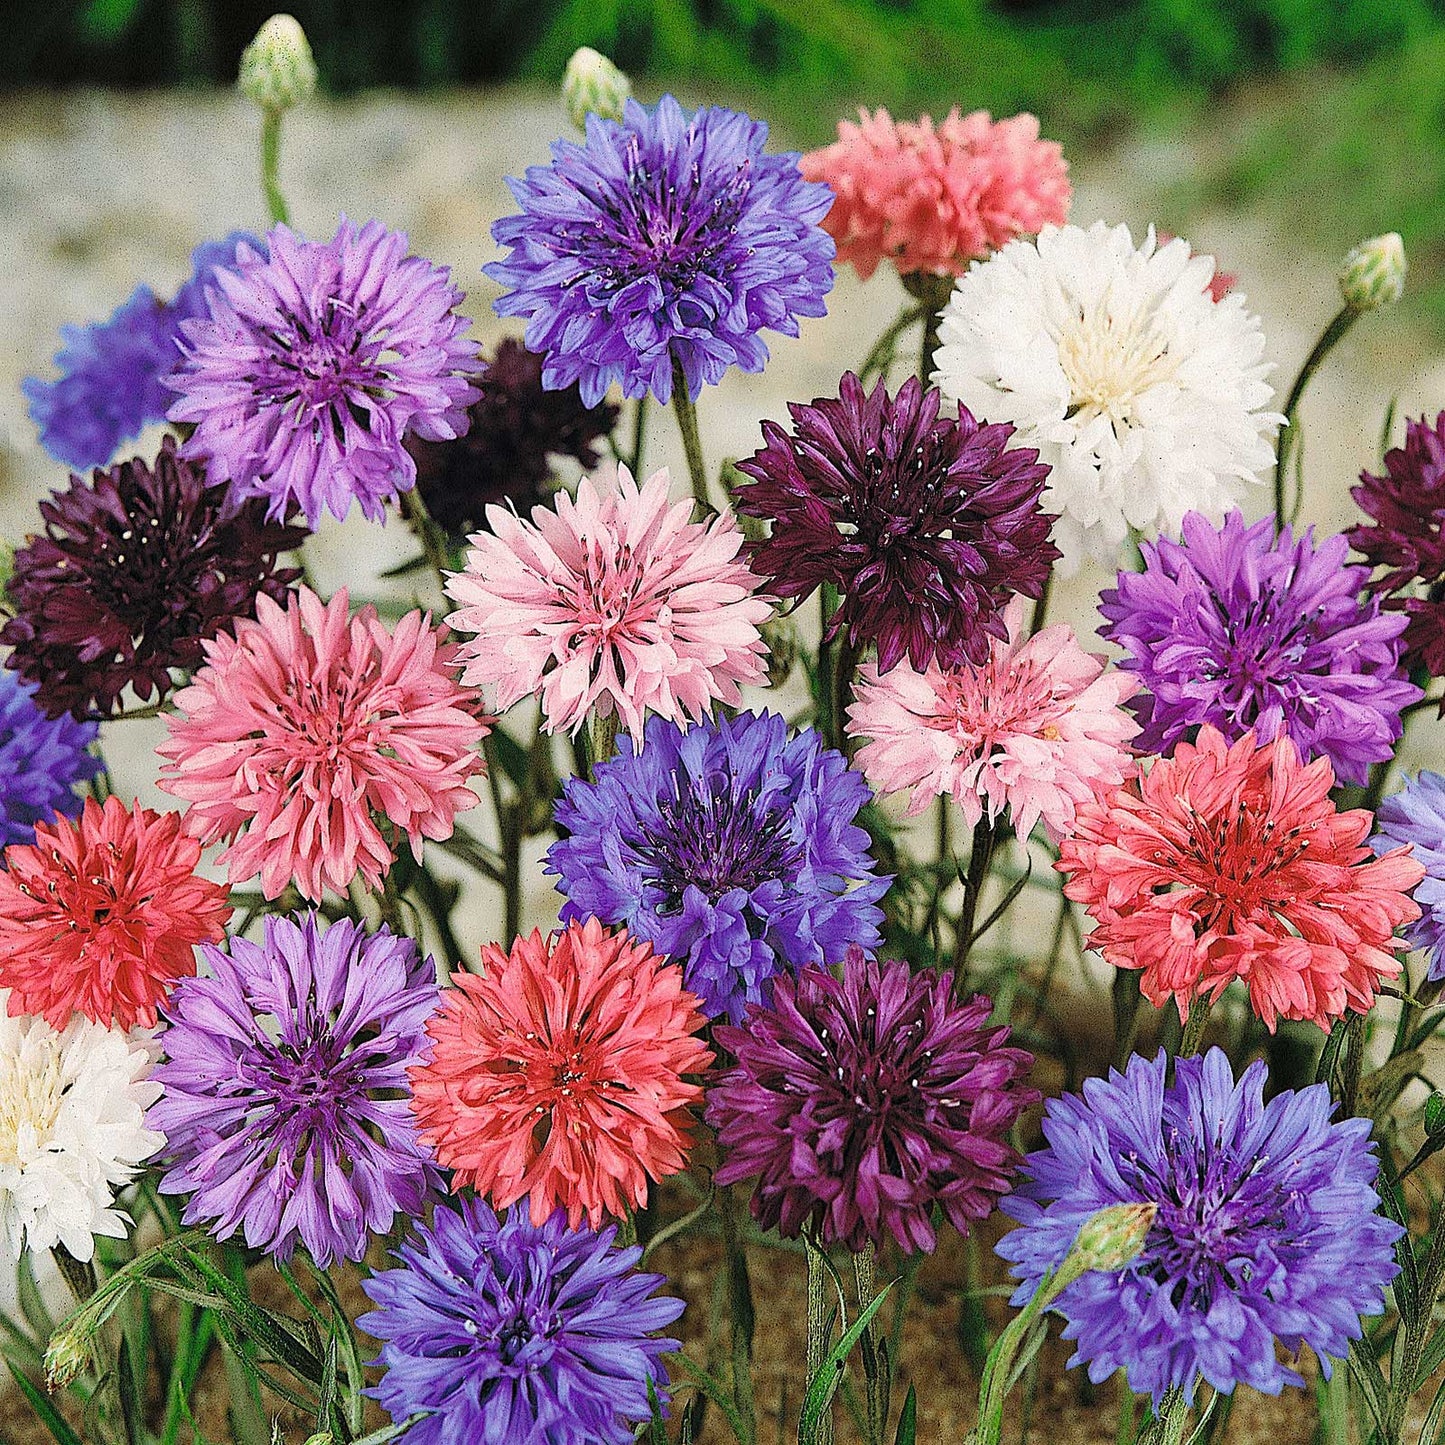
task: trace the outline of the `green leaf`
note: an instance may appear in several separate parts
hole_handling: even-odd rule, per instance
[[[910,1384],[899,1418],[894,1445],[916,1445],[916,1420],[917,1408],[916,1389]]]
[[[380,579],[391,580],[403,577],[420,572],[428,572],[431,568],[430,559],[424,554],[419,554],[397,565],[378,574]]]
[[[1004,915],[1030,881],[1032,873],[1033,861],[1030,855],[1025,870],[1008,890],[1004,897],[983,922],[973,930],[969,942],[970,947],[981,939]]]
[[[35,1279],[32,1253],[27,1250],[22,1253],[17,1266],[17,1297],[22,1313],[38,1341],[45,1341],[56,1328],[56,1321],[44,1302]]]
[[[1445,1096],[1437,1091],[1431,1094],[1424,1105],[1424,1124],[1427,1135],[1432,1137],[1445,1132]]]
[[[129,1341],[122,1335],[117,1353],[117,1384],[123,1420],[128,1440],[135,1445],[143,1445],[147,1438],[144,1426],[144,1408],[131,1356]]]
[[[1369,1342],[1356,1340],[1351,1344],[1349,1359],[1349,1367],[1354,1378],[1359,1385],[1376,1423],[1377,1429],[1383,1434],[1389,1414],[1389,1390]]]
[[[36,1415],[46,1427],[58,1445],[85,1445],[82,1440],[64,1419],[47,1396],[12,1365],[8,1365],[10,1374]]]
[[[809,1383],[803,1406],[799,1430],[800,1445],[815,1445],[819,1438],[820,1423],[838,1388],[846,1359],[881,1307],[892,1287],[891,1282],[879,1292],[836,1342]]]
[[[525,792],[529,783],[531,768],[528,752],[504,729],[499,726],[490,735],[489,742],[495,747],[498,759],[506,776],[521,791]]]
[[[320,1384],[316,1421],[318,1431],[328,1431],[333,1423],[332,1417],[338,1406],[337,1343],[334,1334],[328,1339],[324,1354],[322,1376]]]
[[[1425,1346],[1411,1388],[1413,1392],[1419,1390],[1445,1361],[1445,1325],[1440,1325],[1434,1332]]]

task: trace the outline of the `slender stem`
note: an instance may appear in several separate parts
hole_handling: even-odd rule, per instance
[[[68,1251],[64,1245],[58,1244],[52,1248],[52,1254],[59,1271],[79,1305],[83,1305],[96,1293],[97,1279],[93,1261],[80,1261]]]
[[[1365,1015],[1351,1012],[1346,1017],[1346,1030],[1344,1075],[1341,1092],[1341,1118],[1355,1117],[1358,1102],[1359,1087],[1362,1076],[1366,1029]]]
[[[955,938],[954,966],[956,990],[961,988],[972,944],[978,908],[993,855],[997,836],[994,822],[985,811],[975,827],[965,884],[965,890]]]
[[[838,640],[835,664],[832,676],[832,721],[834,733],[832,743],[846,758],[850,758],[856,742],[847,733],[848,707],[852,700],[852,686],[860,650],[849,640],[846,630]]]
[[[645,442],[647,417],[650,394],[645,392],[635,403],[633,433],[629,464],[629,469],[635,478],[641,473]]]
[[[865,1376],[869,1445],[881,1445],[887,1406],[886,1367],[878,1352],[875,1324],[871,1322],[864,1332],[865,1360],[872,1359],[872,1368],[865,1371]],[[853,1256],[853,1263],[859,1311],[866,1311],[876,1293],[876,1257],[874,1247],[866,1243],[863,1250]]]
[[[262,183],[271,224],[289,223],[289,211],[279,183],[279,163],[280,139],[283,113],[279,110],[268,109],[263,112],[262,145],[261,157],[262,167]]]
[[[1054,576],[1054,572],[1051,568],[1046,575],[1041,593],[1035,604],[1032,615],[1030,627],[1030,633],[1034,635],[1043,629],[1049,605]]]
[[[693,494],[698,507],[704,515],[713,510],[708,493],[707,479],[695,406],[689,394],[686,378],[680,362],[673,357],[673,405],[686,456]]]
[[[728,1283],[733,1399],[744,1430],[739,1445],[752,1445],[756,1438],[756,1411],[751,1377],[752,1343],[754,1328],[754,1309],[745,1251],[739,1235],[736,1202],[730,1188],[721,1188],[717,1196]]]
[[[1179,1053],[1179,1057],[1189,1057],[1198,1053],[1212,1007],[1211,1001],[1201,995],[1195,998],[1190,1008],[1187,1021],[1184,1026]]]
[[[807,1269],[807,1301],[808,1305],[805,1388],[809,1387],[820,1371],[828,1353],[830,1329],[829,1290],[830,1282],[826,1265],[821,1252],[823,1247],[820,1241],[810,1236],[806,1253]],[[832,1406],[823,1413],[816,1438],[817,1445],[832,1445],[833,1435]]]
[[[1179,1445],[1183,1440],[1189,1414],[1189,1408],[1184,1399],[1183,1390],[1173,1386],[1167,1393],[1157,1414],[1148,1421],[1138,1437],[1139,1445]]]
[[[1334,316],[1316,342],[1297,375],[1284,408],[1284,423],[1280,432],[1273,486],[1276,530],[1283,525],[1285,518],[1285,487],[1288,457],[1293,446],[1298,409],[1310,381],[1330,351],[1347,332],[1361,313],[1346,305]]]
[[[401,515],[411,528],[436,576],[444,597],[451,560],[447,553],[444,537],[441,529],[430,515],[420,495],[413,489],[399,494],[398,503]]]
[[[616,750],[616,738],[619,730],[620,718],[615,710],[605,715],[594,711],[588,721],[589,761],[589,774],[594,782],[598,766],[612,758]]]
[[[894,357],[898,341],[904,332],[923,318],[925,309],[919,305],[905,307],[890,325],[880,335],[865,359],[858,373],[860,380],[866,384],[874,375],[885,375]]]

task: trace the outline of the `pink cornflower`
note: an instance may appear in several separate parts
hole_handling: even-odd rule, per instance
[[[691,1107],[703,1096],[701,1086],[685,1078],[705,1071],[714,1056],[696,1033],[706,1023],[696,997],[682,988],[682,971],[621,930],[612,933],[592,918],[544,938],[540,932],[516,939],[508,953],[495,944],[483,947],[481,974],[458,972],[427,1028],[433,1042],[431,1059],[410,1069],[413,1111],[441,1166],[454,1170],[454,1190],[469,1184],[500,1210],[528,1195],[532,1222],[541,1225],[560,1206],[574,1229],[585,1216],[592,1228],[646,1201],[646,1183],[684,1168]]]
[[[1118,787],[1135,767],[1127,745],[1140,728],[1119,706],[1138,689],[1136,679],[1105,667],[1102,659],[1084,652],[1071,628],[1059,624],[1028,637],[1023,599],[1015,599],[1005,613],[1008,641],[990,640],[991,653],[985,665],[942,668],[935,662],[920,674],[906,660],[881,676],[871,663],[861,668],[856,700],[849,709],[849,734],[870,739],[858,752],[856,762],[874,788],[887,793],[912,788],[908,815],[919,814],[936,795],[953,795],[970,825],[1008,812],[1020,838],[1026,839],[1039,819],[1055,842],[1072,828],[1076,807],[1102,788]]]
[[[1215,999],[1236,978],[1246,983],[1256,1015],[1273,1031],[1279,1019],[1310,1020],[1324,1028],[1348,1008],[1363,1013],[1373,1005],[1381,983],[1402,971],[1395,929],[1421,916],[1408,894],[1425,872],[1402,846],[1375,860],[1365,843],[1374,823],[1368,810],[1337,812],[1329,794],[1335,778],[1328,758],[1302,764],[1297,748],[1285,735],[1262,747],[1251,732],[1230,746],[1213,726],[1203,725],[1195,745],[1182,742],[1142,778],[1078,808],[1074,832],[1061,845],[1058,867],[1067,877],[1066,896],[1084,904],[1097,923],[1089,944],[1117,967],[1142,969],[1142,993],[1157,1007],[1173,996],[1182,1016],[1199,994]]]
[[[423,838],[449,838],[456,814],[477,804],[468,782],[484,768],[476,749],[489,725],[451,674],[454,647],[420,610],[409,613],[389,632],[370,605],[349,617],[345,590],[326,602],[302,587],[284,610],[266,597],[258,600],[256,621],[244,620],[205,644],[207,662],[175,700],[180,711],[167,719],[172,736],[158,751],[169,760],[161,787],[190,803],[186,825],[203,843],[228,842],[222,857],[233,884],[259,876],[265,898],[274,899],[292,881],[307,898],[318,901],[326,887],[342,893],[357,874],[375,888],[394,860],[393,843],[378,824],[380,818],[407,835],[414,855],[420,856]]]
[[[79,819],[36,824],[36,843],[8,847],[0,877],[0,989],[9,989],[9,1014],[43,1016],[55,1029],[63,1029],[75,1013],[108,1027],[154,1026],[159,1005],[177,979],[196,972],[195,946],[220,941],[231,912],[225,888],[196,875],[201,845],[181,831],[180,814],[155,812],[111,795],[103,805],[89,798]]]
[[[761,581],[738,556],[744,538],[730,515],[695,524],[690,500],[668,503],[669,473],[659,470],[639,489],[626,467],[619,469],[615,485],[584,477],[574,499],[560,492],[551,508],[536,507],[528,523],[499,505],[487,508],[488,531],[471,536],[465,571],[452,575],[447,592],[460,606],[448,621],[476,636],[462,647],[463,683],[495,686],[498,711],[539,693],[548,731],[578,730],[591,709],[618,714],[628,733],[640,737],[646,710],[675,721],[701,718],[715,701],[739,703],[739,685],[763,680],[765,647],[757,627],[772,613],[771,603],[754,595]]]
[[[837,262],[850,262],[865,280],[883,259],[891,260],[900,273],[960,274],[970,262],[1021,236],[1067,220],[1071,191],[1060,145],[1039,139],[1038,120],[1029,113],[994,122],[984,110],[961,116],[956,108],[938,125],[925,115],[917,122],[896,122],[882,108],[872,115],[861,110],[859,123],[839,122],[837,142],[802,156],[799,167],[806,179],[828,183],[837,199],[822,223],[837,243]]]

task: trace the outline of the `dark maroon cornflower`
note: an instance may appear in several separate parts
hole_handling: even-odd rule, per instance
[[[1014,592],[1037,599],[1058,552],[1048,539],[1053,518],[1038,508],[1048,470],[1034,449],[1008,447],[1012,426],[978,423],[963,406],[956,419],[938,417],[940,394],[910,377],[891,400],[882,380],[868,396],[854,373],[843,376],[838,398],[790,405],[794,433],[764,421],[765,446],[738,469],[753,480],[737,490],[737,510],[772,522],[771,536],[752,551],[751,566],[772,579],[770,591],[783,598],[804,599],[823,583],[832,583],[844,596],[827,632],[829,641],[844,631],[855,649],[876,642],[880,671],[887,672],[906,654],[919,671],[935,658],[945,667],[986,662],[990,638],[1007,639],[1002,611]]]
[[[891,1233],[904,1250],[931,1250],[937,1241],[931,1215],[935,1206],[963,1233],[993,1210],[1021,1159],[1006,1141],[1009,1129],[1038,1094],[1022,1082],[1033,1061],[1028,1051],[1005,1046],[1009,1029],[986,1027],[993,1003],[982,994],[963,1004],[954,1001],[952,973],[912,972],[904,961],[871,961],[855,945],[844,960],[842,981],[817,966],[775,978],[770,1006],[750,1004],[744,1026],[718,1025],[713,1036],[737,1061],[708,1095],[707,1116],[726,1158],[715,1176],[720,1186],[758,1175],[751,1208],[759,1223],[794,1238],[811,1222],[827,1244],[841,1242],[855,1252]]]
[[[510,501],[522,516],[543,499],[543,487],[552,471],[551,457],[573,457],[587,473],[601,460],[595,443],[614,428],[619,408],[606,401],[594,407],[584,406],[576,383],[557,391],[542,388],[543,358],[508,337],[476,380],[482,396],[469,409],[470,426],[464,435],[452,441],[429,441],[413,434],[405,442],[417,465],[417,488],[431,517],[453,537],[485,527],[486,506]]]
[[[280,602],[298,570],[277,567],[278,554],[296,548],[307,534],[300,528],[266,521],[263,501],[236,502],[225,485],[207,486],[202,469],[178,456],[174,440],[167,437],[152,468],[139,458],[93,473],[90,482],[73,475],[68,489],[39,504],[47,529],[16,552],[8,593],[15,614],[0,632],[0,642],[12,648],[5,664],[37,686],[36,703],[51,717],[109,715],[128,686],[142,699],[164,698],[172,686],[172,669],[191,670],[203,661],[202,643],[240,616],[250,616],[260,593]]]

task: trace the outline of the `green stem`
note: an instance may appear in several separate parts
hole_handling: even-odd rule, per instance
[[[58,1244],[52,1248],[52,1254],[59,1271],[79,1305],[85,1305],[97,1291],[97,1279],[93,1262],[79,1260],[62,1245]]]
[[[673,357],[673,406],[684,447],[694,498],[703,516],[713,510],[708,493],[707,480],[695,405],[689,394],[686,378],[680,362]]]
[[[851,759],[856,742],[847,732],[848,708],[852,698],[852,688],[859,652],[845,631],[838,639],[835,664],[831,679],[832,689],[832,718],[833,730],[832,745],[847,758]]]
[[[1350,1012],[1346,1017],[1346,1029],[1344,1075],[1341,1092],[1341,1118],[1355,1117],[1358,1103],[1359,1088],[1362,1075],[1366,1028],[1365,1015]]]
[[[1051,568],[1045,578],[1040,596],[1036,601],[1031,618],[1030,629],[1030,634],[1036,634],[1043,629],[1048,609],[1054,576],[1054,572]]]
[[[1195,998],[1190,1009],[1187,1021],[1184,1026],[1178,1057],[1189,1057],[1198,1054],[1213,1004],[1201,994]]]
[[[289,211],[279,183],[279,165],[280,139],[283,113],[278,110],[267,109],[263,113],[262,146],[261,158],[262,168],[262,183],[271,224],[289,223]]]
[[[588,721],[589,761],[589,774],[595,782],[597,767],[614,756],[616,749],[616,739],[620,724],[619,714],[615,710],[605,715],[594,711]]]
[[[1360,313],[1347,305],[1334,316],[1316,342],[1297,375],[1284,408],[1284,423],[1280,432],[1273,486],[1276,530],[1285,522],[1285,503],[1284,494],[1289,454],[1294,444],[1296,419],[1299,407],[1309,383],[1327,355],[1350,329]]]
[[[995,848],[997,833],[993,821],[985,811],[975,827],[965,883],[965,890],[955,937],[954,968],[956,989],[961,989],[963,979],[972,945],[977,912]]]
[[[647,417],[650,394],[645,392],[635,403],[633,433],[629,464],[629,468],[635,479],[641,472],[645,443]]]
[[[874,375],[885,376],[895,354],[898,340],[906,330],[923,319],[924,311],[920,305],[906,306],[894,321],[880,335],[865,359],[858,373],[860,380],[866,385]]]
[[[1138,1437],[1138,1445],[1181,1445],[1188,1420],[1189,1408],[1184,1399],[1183,1391],[1174,1386],[1167,1393],[1159,1412],[1148,1421]]]
[[[821,1253],[823,1246],[817,1239],[809,1238],[806,1254],[807,1268],[807,1330],[805,1387],[816,1378],[828,1354],[830,1329],[829,1291],[830,1281],[826,1264]],[[833,1435],[831,1406],[820,1419],[816,1440],[818,1445],[832,1445]]]
[[[754,1309],[745,1251],[739,1236],[736,1202],[729,1188],[722,1188],[717,1195],[728,1282],[733,1398],[743,1430],[739,1437],[741,1445],[752,1445],[756,1438],[756,1411],[751,1378],[752,1346],[754,1330]]]
[[[428,512],[424,502],[416,490],[399,493],[398,503],[401,515],[411,528],[436,576],[444,597],[451,560],[447,553],[444,533]]]
[[[881,1445],[887,1410],[887,1367],[877,1350],[877,1334],[874,1324],[870,1323],[864,1331],[862,1342],[864,1351],[867,1416],[869,1445]],[[854,1273],[860,1314],[866,1311],[876,1294],[876,1255],[872,1244],[865,1244],[863,1250],[853,1256]]]

